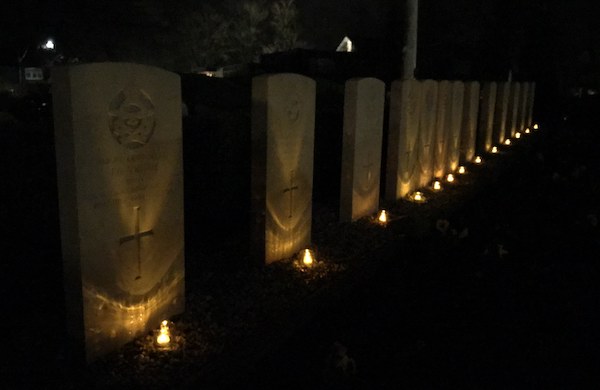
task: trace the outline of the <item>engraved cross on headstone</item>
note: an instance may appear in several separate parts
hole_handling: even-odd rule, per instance
[[[289,187],[284,189],[283,193],[289,192],[289,213],[288,218],[292,218],[293,214],[293,191],[298,190],[298,186],[296,185],[295,184],[295,171],[291,169],[290,174],[290,185]]]
[[[129,241],[135,240],[136,244],[137,261],[138,269],[138,274],[135,278],[135,280],[141,279],[141,238],[155,234],[152,229],[146,231],[140,232],[140,206],[134,206],[135,218],[135,230],[134,234],[123,237],[119,239],[119,244],[121,245]]]

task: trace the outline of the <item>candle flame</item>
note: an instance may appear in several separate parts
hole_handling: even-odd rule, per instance
[[[313,263],[313,258],[310,250],[309,249],[305,249],[304,252],[303,261],[302,259],[303,264],[307,266],[311,266]]]
[[[167,320],[164,320],[161,322],[160,331],[156,341],[158,344],[163,346],[167,345],[170,341],[170,333]]]
[[[516,139],[520,139],[521,138],[521,134],[520,132],[516,132],[515,137]]]
[[[436,181],[438,180],[434,181],[433,185],[433,189],[437,191],[441,190],[441,185],[440,181]]]
[[[511,144],[511,140],[510,139],[506,139],[504,142],[504,144],[508,146],[509,145]]]
[[[526,128],[524,132],[527,134],[531,133],[530,132],[530,129],[528,128]]]
[[[425,198],[421,191],[416,191],[413,195],[413,197],[412,197],[415,202],[424,202],[425,200]]]
[[[497,146],[493,146],[491,152],[494,153],[498,153],[498,149]]]
[[[466,168],[463,166],[459,166],[458,171],[459,174],[465,174],[466,172]]]
[[[383,224],[385,224],[387,221],[387,215],[385,210],[381,210],[380,215],[379,213],[378,221]]]
[[[482,158],[480,156],[476,156],[474,160],[475,163],[477,164],[481,164],[482,162]]]
[[[454,182],[454,175],[451,173],[449,173],[446,178],[446,181],[452,183],[450,182]]]
[[[539,128],[538,124],[534,124],[533,127],[534,130],[540,129]]]

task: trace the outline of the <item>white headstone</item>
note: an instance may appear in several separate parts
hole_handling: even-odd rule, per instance
[[[460,157],[463,162],[472,161],[476,153],[476,140],[478,120],[480,95],[480,84],[476,81],[473,81],[465,83],[465,92],[462,129],[461,137],[461,152]]]
[[[517,130],[518,122],[518,112],[519,104],[520,90],[521,84],[518,82],[512,82],[510,88],[510,94],[508,106],[508,112],[507,117],[505,138],[513,138]]]
[[[434,139],[434,177],[438,178],[442,178],[447,171],[447,148],[451,125],[450,121],[451,109],[452,86],[450,82],[446,80],[438,82],[437,116],[436,114],[436,129]]]
[[[435,80],[425,80],[421,82],[421,92],[419,136],[417,143],[417,154],[419,170],[420,169],[418,187],[423,187],[429,185],[433,178],[434,148],[434,144],[436,129],[437,101],[438,84]]]
[[[511,89],[511,82],[499,82],[497,90],[497,94],[494,114],[493,137],[493,142],[496,144],[502,144],[506,137],[506,133],[508,106]]]
[[[346,222],[352,221],[376,212],[379,206],[380,175],[383,129],[383,120],[385,97],[385,83],[375,78],[355,78],[347,81],[345,85],[344,123],[340,195],[340,220]]]
[[[527,126],[533,126],[533,113],[535,98],[536,83],[531,81],[528,95],[527,112],[527,121],[526,119]]]
[[[449,122],[449,128],[447,150],[447,172],[453,172],[458,168],[460,161],[460,153],[463,111],[465,91],[465,84],[461,81],[453,81],[451,84],[451,102]]]
[[[527,104],[529,93],[530,83],[524,81],[521,85],[521,90],[519,102],[518,121],[518,127],[516,131],[523,132],[526,127],[527,118]]]
[[[391,86],[388,143],[386,177],[385,196],[387,200],[396,200],[408,195],[416,188],[419,177],[416,148],[419,129],[420,109],[419,105],[421,85],[418,80],[395,80]]]
[[[70,333],[79,351],[84,351],[89,362],[158,326],[162,320],[184,311],[184,231],[180,78],[176,74],[150,66],[122,63],[99,63],[55,68],[52,75],[53,83],[54,117],[62,246],[64,262],[67,320]]]
[[[482,154],[490,151],[493,145],[493,141],[492,137],[493,131],[494,115],[497,92],[497,82],[485,82],[483,85],[481,95],[479,120],[477,136],[477,153]]]
[[[270,263],[291,257],[310,244],[311,240],[314,141],[315,104],[316,83],[313,79],[297,74],[271,74],[254,77],[252,85],[252,172],[251,181],[252,193],[253,235],[254,253],[261,262]]]

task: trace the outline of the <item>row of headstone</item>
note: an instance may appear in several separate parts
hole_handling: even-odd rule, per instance
[[[180,76],[149,66],[119,63],[102,63],[55,68],[53,74],[54,116],[61,230],[67,311],[67,322],[74,347],[90,361],[157,327],[162,320],[184,311],[184,255],[182,145]],[[506,124],[508,115],[515,129],[531,123],[534,83],[519,90],[508,83],[484,83],[481,94],[479,82],[398,80],[390,85],[389,119],[385,198],[395,201],[456,169],[461,161],[470,161],[480,148],[486,149],[513,132]],[[266,264],[292,257],[311,244],[316,82],[298,74],[272,74],[255,77],[252,84],[252,146],[251,189],[252,240],[255,258]],[[385,96],[385,83],[373,78],[347,80],[345,93],[340,205],[340,220],[351,221],[375,213],[379,206]]]

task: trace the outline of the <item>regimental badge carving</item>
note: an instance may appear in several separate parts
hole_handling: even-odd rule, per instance
[[[110,104],[109,109],[109,127],[112,135],[118,143],[129,149],[135,149],[140,148],[147,144],[152,136],[156,125],[155,118],[155,108],[150,98],[146,93],[139,89],[134,87],[129,87],[120,91]]]

